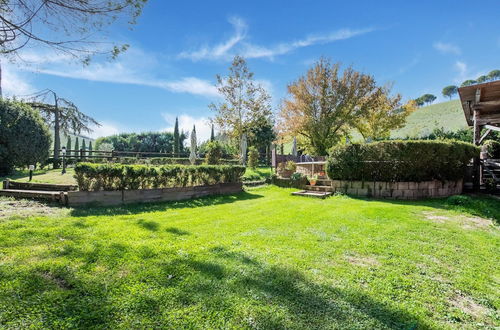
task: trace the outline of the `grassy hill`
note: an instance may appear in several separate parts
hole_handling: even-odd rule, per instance
[[[419,108],[408,117],[406,126],[391,133],[391,137],[395,138],[416,137],[428,135],[430,133],[436,128],[443,128],[448,131],[454,131],[468,126],[459,100],[453,100],[451,101],[445,102]]]

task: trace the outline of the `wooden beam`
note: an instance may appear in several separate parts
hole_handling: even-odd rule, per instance
[[[485,125],[484,127],[489,130],[491,131],[492,130],[499,132],[500,132],[500,127],[489,125]]]
[[[487,136],[488,136],[491,131],[491,129],[488,129],[482,137],[481,135],[481,139],[480,137],[478,144],[482,144],[482,143]]]
[[[475,98],[475,103],[478,104],[480,103],[481,93],[481,89],[479,88],[476,89]]]

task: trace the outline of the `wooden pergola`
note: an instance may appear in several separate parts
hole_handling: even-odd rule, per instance
[[[495,81],[486,83],[473,85],[459,88],[458,90],[461,102],[466,119],[469,126],[473,127],[474,131],[473,143],[479,146],[487,137],[492,131],[500,131],[500,81]],[[474,187],[477,191],[481,183],[481,160],[478,158],[474,160],[474,175],[473,179]],[[481,135],[484,129],[487,130]],[[493,175],[495,179],[497,178]]]

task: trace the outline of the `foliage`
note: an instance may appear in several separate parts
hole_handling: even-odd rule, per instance
[[[205,159],[205,164],[211,165],[215,165],[220,164],[221,159],[223,156],[223,149],[221,143],[217,141],[213,140],[214,141],[210,141],[206,144]]]
[[[68,134],[66,144],[67,156],[71,156],[71,152],[68,150],[72,150],[71,136],[69,135]]]
[[[51,136],[45,123],[40,115],[34,110],[27,105],[20,102],[0,99],[0,174],[6,174],[10,172],[17,166],[25,166],[42,162],[47,159],[51,141]]]
[[[458,87],[454,85],[450,85],[445,87],[444,87],[442,91],[442,95],[445,97],[447,97],[450,99],[455,95],[458,93]]]
[[[102,54],[108,54],[113,58],[128,47],[127,45],[114,45],[109,49],[104,48],[102,40],[92,40],[100,32],[104,32],[105,28],[120,18],[130,24],[134,24],[136,19],[141,13],[143,7],[147,0],[109,0],[105,1],[95,0],[84,1],[76,0],[58,0],[46,1],[27,0],[23,1],[2,1],[0,5],[0,28],[2,32],[0,39],[0,53],[10,55],[14,59],[19,50],[28,44],[51,48],[58,52],[74,57],[82,57],[84,63],[88,63],[91,55]]]
[[[415,101],[411,101],[401,107],[400,101],[401,97],[399,95],[392,98],[388,97],[390,91],[386,90],[378,95],[377,103],[373,107],[368,109],[363,119],[358,120],[355,124],[356,128],[363,137],[365,141],[370,141],[374,139],[382,139],[390,137],[391,130],[400,128],[404,126],[409,115],[417,109]]]
[[[295,172],[296,170],[296,164],[295,162],[290,160],[285,163],[285,168],[286,170]]]
[[[496,80],[500,80],[500,70],[492,70],[488,75],[488,77],[491,81]]]
[[[500,159],[500,139],[496,141],[494,140],[488,140],[484,142],[483,146],[483,150],[488,153],[489,158],[498,159]]]
[[[248,68],[245,59],[236,55],[229,70],[229,74],[226,78],[217,74],[217,88],[219,92],[223,97],[225,101],[218,103],[213,103],[209,105],[210,109],[215,112],[214,122],[222,129],[223,133],[228,134],[234,143],[238,146],[241,138],[245,132],[251,141],[251,129],[259,126],[264,122],[272,125],[272,112],[270,102],[271,98],[269,94],[262,85],[255,82],[254,75]]]
[[[137,189],[180,187],[215,184],[222,183],[240,182],[245,171],[244,166],[212,165],[199,165],[195,166],[173,165],[166,165],[159,167],[153,167],[142,165],[100,164],[86,163],[77,163],[74,168],[75,174],[75,178],[78,184],[80,190],[87,191],[110,190]]]
[[[429,105],[433,103],[435,101],[437,97],[435,95],[431,94],[425,94],[420,97],[414,100],[417,106],[421,106],[425,104]]]
[[[79,138],[77,137],[75,137],[75,144],[74,149],[76,153],[77,156],[78,154],[78,150],[80,150],[79,142]]]
[[[113,150],[120,151],[145,152],[150,152],[175,153],[174,148],[175,145],[174,140],[174,134],[167,132],[147,132],[143,133],[125,133],[98,138],[96,141],[96,149],[101,150],[101,145],[105,143],[112,145]],[[186,135],[183,131],[179,136],[180,141],[179,148],[181,154],[184,154],[186,151],[183,145],[186,138]]]
[[[113,144],[108,142],[103,142],[99,143],[99,139],[97,139],[96,142],[96,149],[100,151],[113,151],[114,149]]]
[[[477,84],[477,81],[475,80],[470,79],[468,80],[467,80],[463,82],[462,81],[461,87],[471,86],[472,85]]]
[[[327,172],[330,179],[373,181],[417,181],[440,180],[457,180],[463,178],[465,168],[472,158],[479,155],[479,148],[467,143],[455,141],[442,141],[408,140],[406,141],[384,141],[367,144],[354,144],[339,146],[333,149],[327,162]]]
[[[385,96],[390,104],[397,104],[396,109],[401,107],[398,103],[400,97],[390,98],[387,94],[390,88],[377,86],[374,77],[355,71],[351,66],[341,72],[339,63],[332,64],[328,59],[321,58],[306,74],[288,86],[288,98],[283,102],[280,113],[280,135],[298,137],[299,142],[305,146],[310,153],[318,155],[326,155],[328,150],[348,134],[351,129],[359,125],[359,121],[365,120],[369,111],[377,106]]]
[[[181,142],[181,138],[179,134],[178,119],[176,116],[173,137],[173,152],[176,157],[178,157],[181,150],[181,145],[183,145],[183,142]]]
[[[248,148],[248,166],[253,169],[255,169],[257,166],[259,162],[259,153],[256,147],[252,146]]]
[[[243,177],[243,181],[260,181],[268,179],[271,176],[272,172],[272,168],[270,167],[258,167],[254,169],[247,167],[245,173]]]

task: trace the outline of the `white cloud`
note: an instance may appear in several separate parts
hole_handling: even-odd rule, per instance
[[[3,95],[7,97],[27,95],[32,93],[37,90],[31,85],[29,81],[24,74],[15,69],[14,65],[2,63],[2,87]]]
[[[437,42],[433,44],[433,47],[440,52],[444,54],[448,54],[459,55],[461,54],[461,50],[458,46],[451,43],[450,43]]]
[[[209,119],[206,117],[194,117],[187,114],[183,114],[178,116],[179,126],[179,130],[191,134],[194,125],[196,129],[197,140],[198,144],[209,139],[211,132],[211,127]],[[176,116],[169,113],[163,113],[162,115],[168,126],[163,130],[166,131],[173,132],[175,124],[175,120]],[[190,139],[188,139],[186,144],[190,145]]]
[[[55,55],[53,59],[48,55],[30,53],[22,55],[23,59],[29,60],[30,65],[24,67],[23,70],[28,70],[50,75],[68,78],[112,83],[131,84],[161,88],[176,93],[186,93],[210,97],[219,97],[218,92],[214,85],[209,81],[194,77],[186,77],[170,80],[157,78],[154,74],[158,61],[155,57],[138,49],[131,49],[114,61],[97,62],[92,63],[87,66],[71,61],[65,56],[59,56]]]
[[[241,18],[232,18],[230,21],[234,28],[234,34],[226,41],[211,47],[209,46],[204,46],[197,50],[189,52],[185,51],[180,53],[177,57],[186,58],[196,61],[203,59],[214,60],[229,60],[237,54],[241,55],[246,58],[272,58],[279,55],[283,55],[296,49],[310,46],[318,44],[324,44],[346,39],[371,32],[375,29],[370,28],[354,30],[350,29],[342,29],[324,34],[311,35],[305,38],[290,42],[281,43],[271,46],[263,46],[245,42],[248,26]]]
[[[106,136],[113,135],[120,133],[122,130],[119,129],[117,125],[107,122],[100,122],[101,126],[95,126],[95,125],[91,127],[92,131],[92,132],[88,134],[91,138],[95,139]]]

